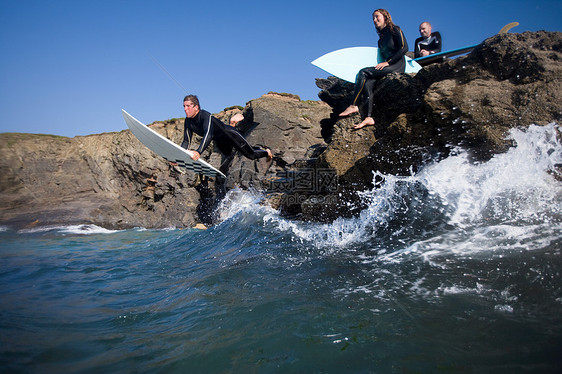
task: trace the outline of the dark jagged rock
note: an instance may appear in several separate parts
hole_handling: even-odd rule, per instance
[[[374,112],[376,126],[352,131],[353,124],[360,122],[360,115],[340,119],[338,115],[351,101],[353,85],[333,77],[317,80],[322,102],[301,101],[296,95],[271,93],[249,102],[245,107],[232,107],[216,115],[226,123],[233,114],[242,111],[245,117],[239,128],[252,145],[270,147],[276,155],[271,163],[264,159],[253,161],[236,155],[223,166],[229,170],[227,181],[221,184],[174,167],[142,145],[129,131],[72,138],[25,134],[0,134],[0,225],[18,228],[62,224],[93,223],[107,228],[158,227],[192,227],[199,222],[214,223],[214,207],[227,190],[238,187],[265,191],[272,205],[288,216],[306,220],[325,221],[355,214],[363,208],[357,192],[373,188],[373,174],[409,175],[430,162],[447,157],[454,148],[463,147],[478,161],[486,160],[513,145],[504,137],[511,128],[560,122],[562,118],[562,32],[543,32],[499,35],[488,39],[467,56],[428,66],[415,75],[392,74],[380,80],[375,91]],[[152,128],[179,144],[182,139],[183,119],[152,123]],[[209,149],[201,156],[218,168],[224,162],[219,154]],[[553,175],[560,176],[559,170],[552,170]]]
[[[507,132],[513,127],[526,127],[532,124],[560,123],[562,116],[562,63],[562,32],[527,32],[522,34],[504,34],[487,39],[469,55],[426,67],[416,75],[392,74],[380,80],[375,91],[374,112],[376,126],[354,131],[352,125],[361,121],[359,115],[336,122],[332,142],[318,160],[318,168],[332,168],[338,172],[339,189],[333,196],[338,206],[323,212],[324,219],[333,219],[342,215],[342,211],[353,214],[355,209],[345,209],[348,205],[355,206],[361,202],[353,192],[372,187],[374,172],[396,175],[408,175],[428,163],[448,156],[452,149],[459,146],[467,149],[476,161],[487,160],[495,154],[506,151],[512,145],[506,138]],[[319,96],[333,107],[335,113],[340,112],[352,98],[345,96],[350,89],[349,83],[332,78],[316,83],[322,90]],[[317,219],[316,211],[308,201],[301,209],[302,219]]]
[[[322,136],[321,121],[330,116],[331,108],[323,102],[301,101],[296,95],[270,93],[258,99],[250,101],[244,110],[245,119],[238,127],[252,146],[269,147],[275,155],[272,162],[262,159],[255,161],[249,160],[237,154],[231,164],[227,184],[228,188],[234,187],[268,189],[271,182],[277,174],[283,171],[298,168],[301,160],[314,158],[317,152],[324,149],[326,145]]]

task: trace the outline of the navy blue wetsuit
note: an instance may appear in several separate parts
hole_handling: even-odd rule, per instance
[[[354,98],[352,105],[357,105],[356,103],[366,87],[368,95],[368,102],[367,117],[372,117],[373,99],[373,93],[376,82],[382,77],[393,72],[405,72],[405,55],[408,50],[408,45],[401,28],[395,25],[392,29],[388,26],[379,31],[379,38],[378,43],[379,53],[389,65],[380,70],[375,69],[375,67],[367,67],[360,70],[356,77]]]
[[[186,118],[184,124],[184,138],[181,147],[187,150],[190,145],[193,133],[200,135],[202,139],[200,144],[196,151],[200,154],[206,149],[212,140],[214,140],[221,153],[227,156],[231,156],[234,147],[246,157],[253,160],[268,156],[267,151],[260,149],[254,149],[238,131],[233,126],[228,126],[205,110],[200,110],[198,114],[193,118]]]
[[[417,38],[415,41],[415,58],[422,57],[421,52],[422,50],[426,50],[432,53],[436,53],[441,52],[442,48],[442,44],[441,37],[439,32],[432,32],[429,38],[425,39],[422,37]]]

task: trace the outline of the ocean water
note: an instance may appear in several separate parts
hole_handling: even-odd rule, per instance
[[[551,171],[562,162],[562,146],[556,138],[556,125],[512,131],[511,136],[518,146],[484,163],[473,164],[462,151],[409,177],[386,176],[381,188],[361,194],[369,206],[358,217],[325,224],[290,221],[260,203],[263,198],[257,191],[231,191],[221,207],[221,223],[207,230],[143,230],[109,231],[93,226],[53,227],[17,232],[5,229],[0,232],[0,373],[527,373],[562,372],[562,182],[556,180]]]

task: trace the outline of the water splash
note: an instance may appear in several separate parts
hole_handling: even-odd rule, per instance
[[[271,207],[266,204],[262,204],[266,197],[258,191],[252,189],[248,190],[234,189],[228,192],[217,208],[219,221],[222,222],[230,220],[253,219],[253,217],[261,217],[274,211]]]
[[[297,240],[309,243],[318,248],[337,250],[367,243],[372,246],[377,239],[383,237],[386,246],[395,242],[395,247],[378,249],[383,252],[407,252],[424,248],[427,243],[438,241],[438,246],[459,248],[452,243],[466,239],[465,246],[486,242],[493,247],[501,245],[501,241],[518,242],[515,238],[531,237],[535,226],[549,224],[559,227],[562,221],[562,184],[551,174],[562,161],[562,148],[557,135],[559,127],[553,123],[547,126],[531,126],[525,130],[513,129],[509,135],[516,146],[484,163],[472,163],[465,152],[459,150],[457,154],[427,167],[414,176],[375,175],[374,180],[384,179],[384,183],[369,191],[360,194],[367,207],[356,218],[340,218],[328,224],[298,222],[285,219],[272,209],[260,203],[265,199],[256,191],[247,192],[238,190],[231,192],[222,204],[221,219],[258,219],[280,231],[289,233]],[[494,244],[489,243],[491,238],[498,239]]]
[[[430,193],[440,196],[444,203],[454,208],[449,221],[456,226],[465,227],[470,225],[486,223],[517,222],[538,223],[547,220],[560,221],[560,202],[562,198],[562,185],[550,174],[562,160],[562,147],[556,134],[558,127],[553,124],[543,127],[531,125],[526,131],[513,129],[508,137],[517,144],[507,152],[496,156],[486,163],[474,164],[469,162],[465,153],[450,157],[422,171],[418,178],[428,189]]]
[[[556,168],[562,161],[562,148],[558,136],[559,126],[552,124],[547,126],[532,126],[525,130],[513,129],[508,137],[517,145],[505,153],[497,155],[488,162],[476,164],[469,162],[466,153],[460,153],[425,169],[415,178],[426,187],[430,195],[437,197],[448,210],[447,219],[452,229],[415,242],[402,250],[388,255],[388,259],[397,260],[410,253],[418,253],[433,266],[443,266],[451,256],[471,259],[481,257],[488,259],[492,256],[502,257],[529,251],[544,251],[555,254],[560,254],[559,246],[562,236],[562,183],[555,178]]]

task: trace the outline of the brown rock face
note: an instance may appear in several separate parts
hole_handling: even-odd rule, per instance
[[[165,227],[174,225],[189,226],[195,223],[198,200],[189,190],[188,186],[194,186],[195,175],[175,173],[166,161],[155,156],[128,131],[118,133],[94,135],[69,139],[65,138],[24,134],[3,134],[0,138],[0,151],[3,156],[0,167],[2,173],[0,218],[3,223],[15,227],[26,227],[65,224],[93,223],[107,228],[144,227]],[[175,222],[169,219],[172,214],[177,217]]]
[[[193,227],[197,222],[212,223],[216,196],[222,197],[224,186],[215,185],[214,180],[201,179],[196,175],[173,166],[140,143],[127,129],[119,133],[102,134],[71,138],[26,134],[0,134],[0,141],[0,224],[16,228],[52,225],[92,223],[107,228],[122,228],[143,227],[154,228],[177,227]],[[272,163],[264,159],[252,161],[236,155],[230,167],[226,188],[241,187],[267,188],[271,179],[280,171],[296,167],[297,161],[307,157],[323,144],[320,121],[330,115],[331,107],[321,102],[304,102],[291,95],[268,94],[249,103],[244,112],[246,118],[241,128],[252,145],[262,145],[270,147],[276,155]],[[183,131],[183,118],[151,124],[152,128],[176,142],[181,144]],[[217,167],[221,165],[221,156],[210,147],[202,156]],[[217,114],[228,123],[228,119],[236,110]],[[193,141],[198,144],[200,138]]]
[[[353,85],[333,77],[317,80],[322,102],[305,102],[292,95],[271,93],[249,102],[245,108],[231,108],[216,115],[228,124],[228,117],[241,110],[246,118],[238,127],[252,145],[271,148],[275,155],[272,163],[264,159],[253,161],[236,155],[228,164],[228,178],[223,184],[177,169],[142,145],[129,131],[72,138],[25,134],[0,134],[0,225],[17,228],[61,224],[93,223],[108,228],[131,228],[192,227],[199,222],[213,223],[213,208],[226,190],[238,187],[262,190],[270,197],[270,203],[287,215],[308,220],[328,220],[357,213],[362,207],[356,193],[373,187],[373,173],[408,175],[429,163],[447,157],[454,148],[462,147],[468,150],[476,161],[486,160],[512,146],[504,137],[511,128],[560,122],[562,118],[562,32],[528,32],[521,34],[504,34],[487,39],[469,55],[426,67],[416,75],[393,74],[379,80],[375,93],[374,126],[352,131],[353,124],[360,122],[360,115],[342,119],[337,116],[351,101]],[[151,124],[153,128],[177,143],[182,141],[183,118]],[[208,149],[202,157],[218,168],[224,160],[218,153]]]

